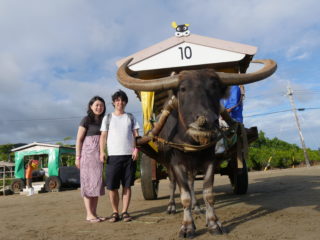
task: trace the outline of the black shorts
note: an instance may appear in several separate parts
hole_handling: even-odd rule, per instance
[[[134,185],[136,166],[135,161],[133,161],[132,156],[133,155],[121,155],[119,156],[109,156],[107,160],[106,171],[106,186],[108,190],[115,190],[120,188],[120,182],[122,186],[125,187],[129,188],[129,187]]]

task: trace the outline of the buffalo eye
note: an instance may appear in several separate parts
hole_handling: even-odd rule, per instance
[[[180,91],[183,92],[187,91],[186,90],[186,88],[184,87],[180,87]]]

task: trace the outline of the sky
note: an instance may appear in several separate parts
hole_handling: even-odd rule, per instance
[[[275,137],[301,146],[298,130],[287,93],[287,86],[291,86],[296,107],[306,109],[297,113],[307,148],[318,149],[320,145],[320,85],[318,79],[320,72],[320,20],[319,16],[320,0],[271,0],[267,1],[251,0],[238,1],[234,0],[217,1],[209,0],[140,0],[113,1],[105,0],[30,0],[26,1],[10,0],[0,0],[0,144],[41,142],[48,143],[64,142],[70,144],[74,143],[81,118],[86,115],[88,101],[97,94],[106,100],[107,113],[112,111],[111,94],[120,88],[130,96],[126,111],[133,113],[140,122],[142,117],[140,102],[132,91],[121,86],[116,79],[116,61],[174,36],[174,31],[170,22],[175,21],[179,24],[189,23],[191,33],[256,46],[258,50],[254,59],[270,58],[276,61],[278,65],[277,72],[267,79],[256,83],[246,85],[246,96],[244,104],[244,122],[246,127],[256,126],[270,138]]]

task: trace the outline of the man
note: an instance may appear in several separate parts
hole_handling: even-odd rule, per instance
[[[230,87],[230,94],[229,98],[225,99],[222,100],[222,104],[221,117],[219,120],[219,123],[220,127],[226,128],[230,127],[236,123],[232,120],[234,120],[238,122],[243,123],[243,113],[242,115],[243,108],[244,90],[244,86],[242,85],[239,86],[235,85]],[[220,154],[225,152],[225,143],[223,139],[222,139],[217,142],[217,143],[215,147],[215,152],[216,154]]]
[[[243,123],[243,113],[242,115],[243,109],[244,87],[243,86],[239,86],[235,85],[230,87],[230,95],[228,99],[223,100],[223,103],[225,108],[230,114],[233,119],[241,123]]]
[[[108,154],[106,172],[106,185],[109,192],[109,196],[113,211],[113,213],[108,221],[115,222],[121,219],[126,222],[131,221],[131,217],[127,211],[130,203],[131,195],[131,187],[134,183],[135,171],[135,161],[138,157],[138,151],[135,147],[135,138],[138,134],[139,125],[131,113],[125,113],[125,108],[128,102],[128,98],[125,92],[119,90],[112,95],[112,103],[114,107],[114,112],[104,117],[101,127],[100,146],[100,158],[102,162],[105,158],[105,146],[107,142],[107,150]],[[122,212],[120,217],[119,215],[119,194],[118,190],[121,182],[122,188]]]
[[[27,164],[26,173],[26,188],[28,192],[27,196],[30,196],[34,194],[34,188],[32,186],[32,172],[38,168],[39,161],[30,159]]]

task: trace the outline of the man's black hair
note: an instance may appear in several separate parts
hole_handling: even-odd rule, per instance
[[[112,101],[113,103],[116,99],[120,98],[122,101],[126,102],[127,105],[128,102],[128,98],[125,92],[119,89],[119,90],[112,95]]]

